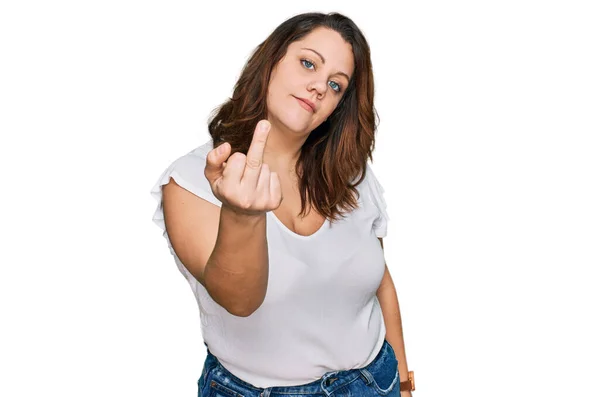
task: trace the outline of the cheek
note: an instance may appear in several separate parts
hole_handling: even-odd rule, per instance
[[[267,108],[270,109],[277,106],[277,105],[280,101],[279,99],[280,95],[280,91],[276,79],[273,79],[269,85],[267,92]]]
[[[274,77],[271,81],[269,85],[268,92],[268,97],[271,98],[272,102],[275,103],[281,100],[282,96],[285,95],[285,82],[281,81],[281,79]]]
[[[338,103],[338,101],[334,101],[336,102],[328,103],[326,104],[328,105],[323,106],[322,110],[322,114],[320,115],[323,120],[323,121],[329,117],[332,114],[336,107]]]

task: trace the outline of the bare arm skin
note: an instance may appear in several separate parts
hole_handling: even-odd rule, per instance
[[[400,310],[399,303],[395,286],[386,263],[384,276],[377,292],[377,296],[383,313],[386,330],[386,340],[391,344],[398,361],[398,368],[400,377],[400,381],[404,381],[408,380],[408,369]],[[400,397],[408,397],[412,396],[411,391],[403,391]],[[382,248],[383,250],[383,238],[379,238]]]

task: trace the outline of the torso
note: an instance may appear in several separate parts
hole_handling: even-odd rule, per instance
[[[300,193],[297,186],[296,180],[291,177],[286,178],[282,178],[280,173],[278,173],[284,198],[281,204],[277,209],[273,210],[273,214],[291,231],[302,236],[310,236],[319,230],[327,219],[312,208],[310,210],[307,216],[301,219],[299,215],[301,207],[301,202]]]

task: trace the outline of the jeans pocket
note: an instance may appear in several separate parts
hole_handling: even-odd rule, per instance
[[[386,396],[388,395],[395,396],[399,394],[399,373],[398,369],[396,369],[393,377],[389,377],[385,378],[373,378],[373,380],[369,386],[373,388],[379,395]]]
[[[377,392],[378,395],[387,396],[385,395],[394,396],[399,395],[400,379],[398,367],[398,361],[391,345],[385,339],[381,353],[378,357],[377,361],[373,363],[368,367],[364,369],[363,375],[369,379],[368,385]]]

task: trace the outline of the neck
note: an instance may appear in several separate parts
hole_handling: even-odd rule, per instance
[[[277,125],[271,121],[271,129],[266,144],[263,156],[263,162],[269,165],[269,168],[279,174],[283,172],[294,172],[296,164],[300,155],[302,146],[306,140],[310,132],[304,135],[299,135],[295,134],[291,131],[284,131]]]

